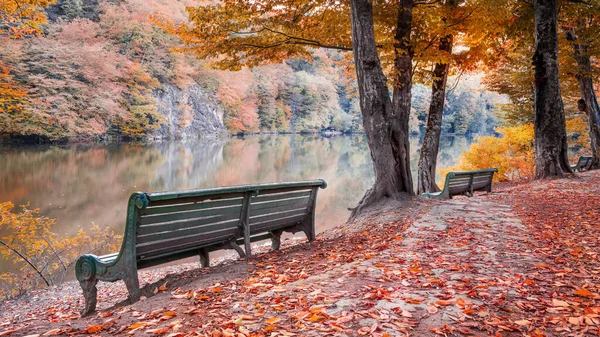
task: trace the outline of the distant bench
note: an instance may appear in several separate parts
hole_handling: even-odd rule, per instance
[[[140,293],[137,270],[193,256],[199,256],[203,267],[209,266],[209,252],[222,249],[235,249],[241,257],[251,256],[250,242],[271,238],[273,251],[279,249],[281,232],[304,232],[310,242],[315,239],[315,208],[318,188],[326,188],[326,183],[322,180],[285,183],[250,185],[157,193],[133,193],[129,199],[125,231],[121,248],[119,252],[98,257],[90,254],[83,255],[76,261],[76,275],[84,292],[85,304],[82,316],[95,311],[98,280],[112,282],[123,279],[129,294],[129,302],[139,301]],[[244,245],[245,251],[236,243],[239,239]]]
[[[487,169],[473,171],[451,172],[446,175],[444,187],[442,191],[434,193],[426,193],[422,194],[423,197],[436,198],[451,198],[455,195],[462,195],[473,196],[473,191],[484,191],[491,192],[494,173],[498,172],[497,168],[493,168]]]
[[[578,161],[576,165],[571,165],[571,169],[575,172],[580,172],[589,170],[593,162],[593,157],[589,156],[581,156]]]

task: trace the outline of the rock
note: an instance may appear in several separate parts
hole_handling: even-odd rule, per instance
[[[164,139],[183,139],[212,138],[227,134],[227,131],[223,123],[224,111],[209,93],[197,84],[181,89],[172,84],[163,84],[160,88],[153,92],[153,96],[156,100],[158,111],[165,117],[166,123],[152,136]]]

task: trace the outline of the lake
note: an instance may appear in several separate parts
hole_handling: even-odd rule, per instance
[[[130,194],[136,191],[151,192],[270,182],[277,182],[323,178],[329,186],[324,190],[319,190],[316,216],[317,233],[343,223],[349,215],[348,207],[354,207],[373,181],[372,164],[364,135],[326,137],[297,135],[264,135],[220,140],[202,140],[171,142],[72,145],[66,146],[0,146],[0,202],[11,201],[18,205],[30,202],[32,208],[40,208],[40,213],[58,221],[53,231],[60,235],[76,233],[80,229],[89,229],[93,223],[103,226],[111,226],[119,234],[123,234],[127,200]],[[444,137],[440,149],[438,167],[452,166],[469,144],[467,138]],[[416,183],[416,171],[419,153],[419,140],[415,138],[410,141],[413,179]],[[1,260],[0,273],[13,269],[9,261]]]

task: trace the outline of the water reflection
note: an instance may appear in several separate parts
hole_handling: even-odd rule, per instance
[[[31,206],[40,208],[42,214],[57,219],[57,227],[53,229],[60,234],[73,234],[81,228],[90,228],[93,223],[112,226],[118,233],[123,233],[127,198],[132,192],[174,190],[266,182],[277,182],[321,178],[327,180],[328,188],[319,192],[317,212],[317,231],[322,231],[344,222],[349,214],[347,208],[355,205],[372,182],[373,176],[369,152],[364,136],[359,135],[328,138],[296,135],[260,136],[222,140],[142,144],[80,145],[64,147],[0,147],[0,202],[12,201],[16,204],[31,202]],[[452,165],[469,144],[465,138],[443,138],[439,156],[440,167]],[[411,139],[412,168],[415,174],[418,158],[419,139]]]

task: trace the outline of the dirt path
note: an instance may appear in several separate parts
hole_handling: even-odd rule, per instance
[[[250,261],[237,261],[203,270],[180,266],[177,274],[160,279],[145,287],[146,299],[129,306],[110,308],[94,317],[82,319],[74,312],[83,306],[76,286],[38,294],[38,300],[29,297],[5,306],[0,332],[15,330],[11,335],[52,334],[132,335],[199,336],[425,336],[444,335],[511,336],[600,336],[600,260],[600,172],[591,172],[567,179],[501,188],[493,194],[442,201],[415,201],[382,209],[376,215],[330,233],[313,244],[299,244],[275,253],[262,254]],[[106,307],[125,298],[124,286],[117,283],[102,287],[99,302]],[[53,306],[31,307],[41,300]]]

